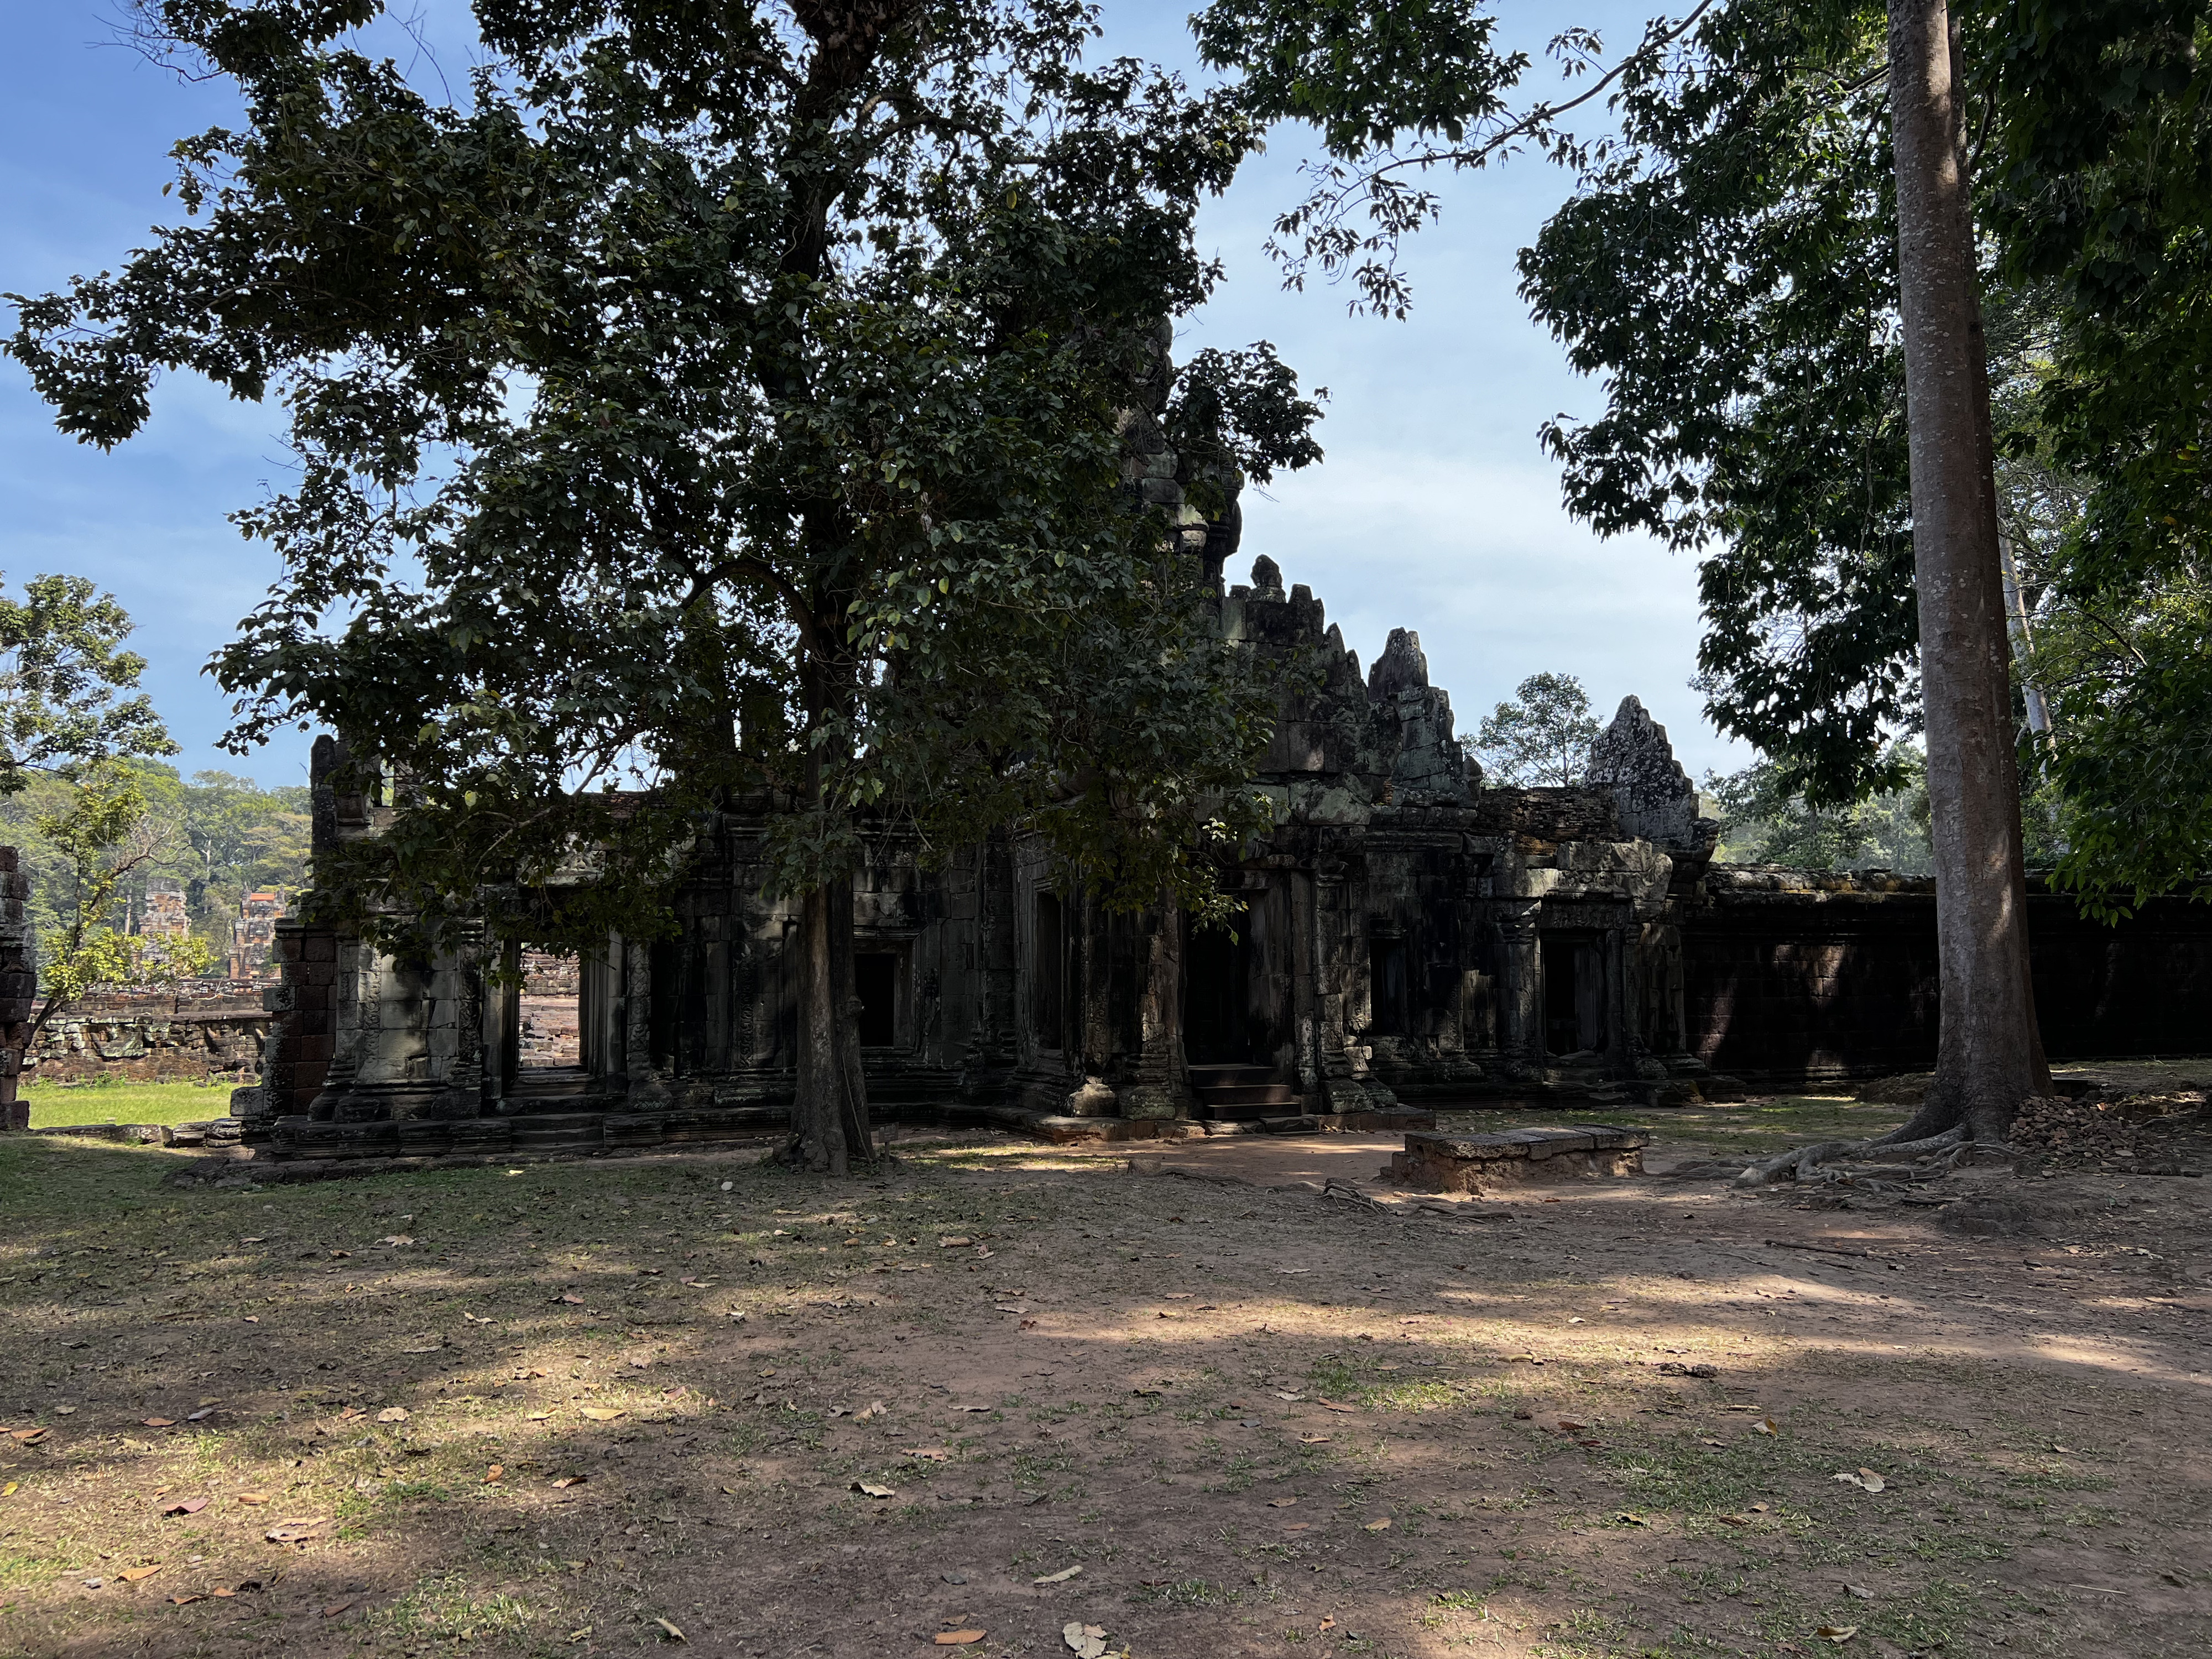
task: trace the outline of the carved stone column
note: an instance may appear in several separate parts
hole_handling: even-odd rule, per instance
[[[625,1052],[628,1103],[631,1110],[657,1110],[665,1109],[672,1100],[670,1091],[652,1064],[653,981],[650,944],[631,940],[626,944],[625,969],[627,1016],[624,1047]]]
[[[1538,902],[1529,901],[1516,905],[1501,905],[1498,923],[1500,942],[1502,1030],[1500,1044],[1506,1056],[1508,1074],[1523,1081],[1538,1077],[1544,1068],[1545,1053],[1541,999],[1541,977],[1537,924]]]
[[[1191,1102],[1182,1027],[1182,952],[1184,921],[1181,908],[1165,894],[1149,935],[1146,978],[1139,1004],[1140,1046],[1136,1083],[1123,1094],[1123,1115],[1133,1119],[1169,1120],[1188,1115]]]

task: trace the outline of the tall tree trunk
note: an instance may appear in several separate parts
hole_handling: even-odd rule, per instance
[[[2036,1022],[2029,970],[2024,864],[1985,355],[1963,145],[1961,94],[1954,73],[1954,35],[1945,0],[1888,0],[1888,70],[1899,233],[1899,294],[1908,404],[1911,491],[1937,912],[1942,1023],[1937,1070],[1922,1110],[1894,1139],[1914,1139],[1963,1125],[1972,1140],[2002,1141],[2021,1101],[2051,1087]]]
[[[873,1143],[860,1052],[853,957],[853,885],[848,875],[821,882],[803,896],[798,949],[800,956],[798,1065],[787,1159],[816,1172],[842,1176],[873,1159]],[[829,707],[826,672],[817,659],[805,668],[810,727]],[[819,750],[810,748],[805,773],[807,806],[824,811]]]

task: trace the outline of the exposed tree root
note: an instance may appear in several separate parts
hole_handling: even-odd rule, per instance
[[[1966,1126],[1960,1124],[1934,1136],[1899,1142],[1887,1136],[1856,1141],[1827,1141],[1797,1148],[1752,1164],[1735,1178],[1734,1186],[1753,1188],[1786,1182],[1806,1184],[1850,1181],[1859,1186],[1900,1187],[1915,1180],[1932,1178],[1949,1167],[1970,1144]],[[1879,1172],[1848,1168],[1879,1158],[1885,1167]],[[1895,1169],[1893,1159],[1917,1160],[1917,1169]],[[1977,1146],[1977,1150],[2002,1152],[2008,1149]]]

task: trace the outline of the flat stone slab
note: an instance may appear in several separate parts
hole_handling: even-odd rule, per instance
[[[1492,1188],[1553,1182],[1623,1177],[1643,1173],[1642,1156],[1650,1137],[1643,1129],[1612,1125],[1572,1125],[1464,1136],[1411,1132],[1404,1136],[1404,1146],[1381,1173],[1401,1186],[1425,1191],[1480,1193]]]

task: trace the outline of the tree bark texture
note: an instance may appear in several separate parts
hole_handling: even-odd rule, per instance
[[[798,1073],[793,1109],[791,1160],[815,1172],[842,1176],[872,1158],[872,1139],[852,1002],[852,886],[848,879],[823,883],[801,899]]]
[[[860,1050],[853,951],[854,891],[848,874],[819,881],[800,901],[798,1065],[787,1159],[818,1174],[846,1175],[854,1164],[872,1162],[874,1147]],[[811,728],[830,706],[830,667],[811,652],[802,668]],[[826,810],[820,752],[810,747],[805,770],[806,799],[814,811]]]
[[[1952,30],[1946,0],[1888,0],[1888,71],[1898,202],[1899,294],[1908,407],[1911,495],[1937,909],[1941,1024],[1936,1073],[1921,1111],[1897,1138],[1916,1139],[1962,1123],[1973,1140],[2002,1141],[2021,1101],[2051,1087],[2039,1036],[2028,966],[2024,863],[1986,367]]]

